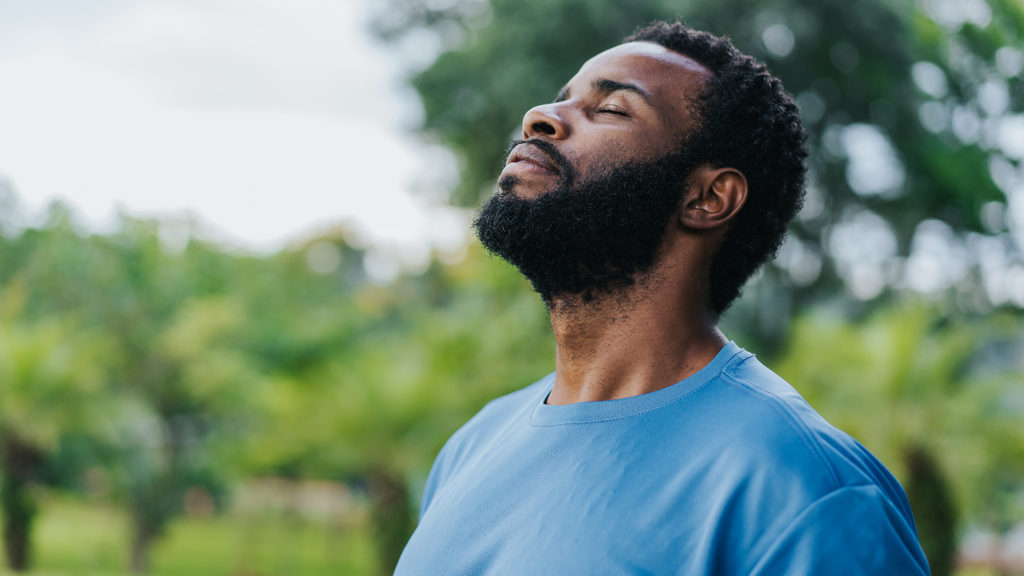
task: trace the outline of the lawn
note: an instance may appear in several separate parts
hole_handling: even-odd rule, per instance
[[[279,513],[213,516],[206,518],[182,518],[173,523],[164,538],[157,542],[153,551],[151,574],[155,576],[270,576],[369,575],[374,573],[372,546],[364,530],[355,527],[305,520]],[[64,497],[47,496],[41,509],[35,531],[32,576],[120,576],[128,574],[128,523],[125,513],[112,506],[89,504]]]
[[[151,575],[159,576],[369,576],[375,573],[372,544],[366,532],[356,524],[333,524],[329,522],[306,520],[287,514],[266,512],[246,515],[232,514],[198,518],[181,518],[173,523],[165,537],[156,544],[153,553]],[[64,496],[46,495],[35,530],[34,567],[30,576],[128,576],[127,519],[124,512],[113,506],[86,503]],[[994,576],[993,572],[983,570],[961,571],[958,576]],[[8,571],[0,568],[0,574],[9,575]]]

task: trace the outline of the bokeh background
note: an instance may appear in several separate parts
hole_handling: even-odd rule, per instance
[[[489,399],[532,382],[553,368],[553,344],[542,303],[510,267],[487,256],[465,231],[473,209],[492,189],[504,150],[529,106],[548,101],[585,60],[651,19],[681,16],[693,26],[729,35],[741,49],[765,61],[796,98],[811,136],[809,197],[776,261],[762,271],[722,322],[726,333],[793,382],[820,412],[875,451],[906,487],[934,575],[1024,575],[1024,6],[1017,0],[415,0],[343,1],[0,0],[0,505],[5,570],[44,575],[387,575],[412,527],[429,464],[447,437]]]

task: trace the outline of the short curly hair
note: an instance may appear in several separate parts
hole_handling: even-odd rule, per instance
[[[778,78],[771,75],[764,64],[738,51],[728,39],[692,29],[680,23],[656,22],[633,33],[624,42],[652,42],[696,60],[712,72],[713,76],[705,85],[695,105],[699,128],[687,138],[686,143],[698,164],[733,167],[743,173],[748,182],[748,193],[745,205],[736,216],[714,256],[710,272],[710,295],[712,308],[719,314],[725,311],[741,293],[742,286],[764,263],[774,256],[782,242],[787,227],[802,205],[805,188],[806,162],[806,137],[797,106]]]

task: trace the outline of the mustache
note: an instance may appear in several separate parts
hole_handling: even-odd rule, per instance
[[[573,177],[573,171],[572,166],[568,159],[551,143],[540,139],[531,139],[527,140],[519,139],[515,139],[509,145],[505,151],[504,157],[507,159],[515,147],[522,144],[535,146],[544,152],[554,164],[558,171],[562,180],[566,182],[572,181]]]

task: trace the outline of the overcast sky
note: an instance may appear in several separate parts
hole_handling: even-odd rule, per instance
[[[12,185],[25,209],[37,212],[54,198],[66,199],[88,223],[99,226],[119,208],[133,215],[196,214],[223,238],[259,249],[272,249],[329,223],[345,220],[375,242],[399,246],[416,260],[426,243],[456,245],[464,235],[464,222],[423,193],[452,170],[446,156],[428,152],[406,131],[419,115],[418,103],[401,81],[403,64],[397,54],[375,43],[366,31],[369,0],[0,0],[0,175]]]

